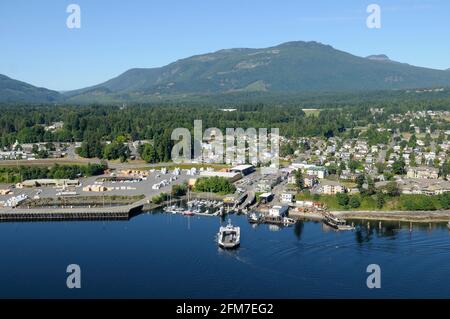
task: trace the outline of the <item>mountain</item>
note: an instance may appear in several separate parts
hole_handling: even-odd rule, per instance
[[[282,94],[312,92],[345,92],[402,89],[442,86],[450,86],[450,73],[442,70],[435,70],[392,61],[385,55],[375,55],[364,58],[341,51],[320,43],[296,41],[261,49],[250,49],[246,48],[230,49],[189,57],[159,68],[141,68],[131,69],[115,78],[95,86],[65,93],[69,101],[145,101],[170,97],[184,97],[190,95],[211,95],[241,92],[266,92]]]
[[[394,62],[386,55],[384,54],[380,54],[378,55],[371,55],[366,57],[366,59],[367,59],[375,61]]]
[[[38,103],[45,103],[58,101],[62,97],[58,92],[49,90],[44,88],[39,88],[23,82],[9,78],[9,77],[0,74],[0,102],[15,102]]]

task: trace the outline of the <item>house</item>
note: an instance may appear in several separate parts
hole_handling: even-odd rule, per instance
[[[434,179],[438,179],[439,175],[439,169],[431,167],[421,166],[423,167],[412,167],[408,168],[407,173],[407,177],[410,178]]]
[[[311,188],[318,184],[318,180],[316,176],[312,175],[306,175],[304,178],[304,187],[309,188]]]
[[[402,194],[411,194],[432,195],[438,195],[450,192],[450,182],[443,180],[418,179],[417,179],[402,179],[398,181],[399,188]]]
[[[325,185],[324,183],[321,188],[321,192],[326,195],[334,195],[340,193],[344,193],[346,190],[345,186],[342,185],[336,182],[331,181],[327,181]]]
[[[323,167],[316,166],[312,167],[311,167],[305,170],[308,175],[312,175],[318,177],[319,179],[323,179],[327,174],[327,169]]]

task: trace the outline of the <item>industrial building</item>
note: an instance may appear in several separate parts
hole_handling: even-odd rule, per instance
[[[255,167],[252,165],[239,165],[232,168],[231,168],[230,172],[239,173],[243,176],[249,175],[251,173],[255,171]]]

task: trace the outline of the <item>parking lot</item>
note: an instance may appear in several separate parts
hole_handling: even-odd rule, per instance
[[[173,185],[185,183],[191,178],[199,177],[196,175],[188,175],[187,170],[180,170],[179,175],[174,175],[173,170],[168,171],[164,174],[159,170],[149,171],[148,177],[132,176],[127,176],[130,178],[137,177],[132,181],[101,181],[102,179],[111,177],[111,175],[103,175],[84,178],[79,179],[80,185],[76,187],[67,187],[65,190],[60,187],[37,187],[18,189],[20,188],[11,188],[12,193],[5,195],[0,195],[0,202],[3,202],[11,198],[25,193],[30,199],[36,198],[54,198],[63,196],[60,192],[75,192],[77,195],[65,195],[68,196],[114,196],[112,195],[127,196],[144,195],[149,198],[154,196],[163,192],[170,193]],[[101,185],[107,187],[108,191],[101,192],[89,191],[83,191],[83,188],[89,185]],[[154,189],[154,185],[163,181],[168,181],[165,185],[158,189]],[[0,185],[0,188],[7,189],[9,185]]]

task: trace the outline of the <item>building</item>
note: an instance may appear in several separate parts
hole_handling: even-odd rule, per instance
[[[411,179],[405,178],[407,179],[402,179],[398,181],[398,185],[400,190],[402,194],[410,194],[431,195],[438,195],[450,192],[450,182],[448,181],[437,179],[439,180],[423,179]]]
[[[221,177],[226,179],[230,181],[230,182],[234,182],[242,178],[242,175],[239,173],[235,172],[231,172],[211,171],[201,171],[199,175],[201,177]]]
[[[327,169],[323,167],[316,166],[314,167],[308,168],[306,171],[307,174],[310,175],[318,177],[320,179],[324,179],[327,174]]]
[[[318,180],[316,176],[312,175],[307,175],[305,176],[304,177],[304,187],[309,188],[311,188],[318,184]]]
[[[276,205],[269,209],[268,215],[271,217],[282,217],[287,216],[289,208],[288,206],[280,206]]]
[[[81,189],[85,192],[104,192],[109,191],[108,187],[101,185],[89,185],[82,188],[84,189]]]
[[[282,193],[280,199],[281,202],[284,203],[292,203],[294,199],[294,194],[290,193]]]
[[[257,191],[262,192],[270,192],[273,188],[274,186],[278,185],[281,181],[281,176],[279,175],[270,175],[262,179],[261,179],[257,185]]]
[[[321,192],[326,195],[334,195],[340,193],[344,193],[346,190],[346,188],[338,183],[336,182],[327,181],[327,183],[321,186]]]
[[[239,173],[243,175],[241,176],[245,176],[255,171],[255,167],[252,165],[239,165],[232,168],[231,168],[230,172]]]
[[[0,195],[7,195],[12,193],[10,189],[0,189]]]
[[[410,178],[434,179],[438,179],[439,175],[439,170],[436,168],[423,166],[421,167],[412,167],[408,168],[407,173],[407,177]]]
[[[267,192],[269,193],[264,193],[259,195],[259,201],[262,203],[267,203],[271,201],[273,199],[274,195],[273,193]]]
[[[33,180],[27,180],[21,183],[17,183],[16,186],[17,188],[36,187],[46,187],[51,186],[58,187],[75,186],[75,187],[80,185],[79,180],[61,179],[37,179]]]

